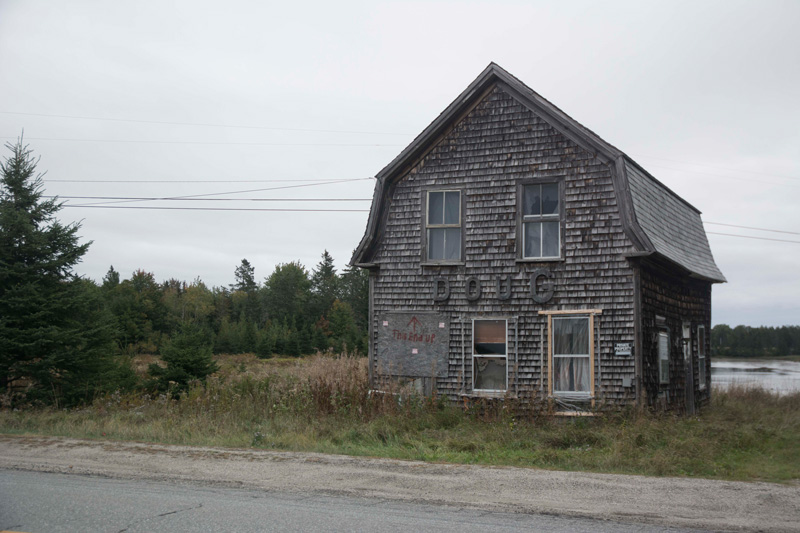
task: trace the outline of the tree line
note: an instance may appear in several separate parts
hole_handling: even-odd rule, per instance
[[[783,356],[800,354],[800,326],[763,327],[737,326],[733,328],[724,324],[713,326],[711,333],[711,339],[712,355],[718,357],[751,357],[749,358]]]
[[[174,335],[184,329],[190,329],[206,337],[214,353],[254,353],[261,357],[270,357],[274,355],[298,356],[331,349],[338,352],[344,350],[365,352],[368,297],[368,282],[366,273],[356,268],[346,268],[341,275],[337,273],[332,256],[325,250],[319,263],[309,273],[299,261],[280,264],[260,283],[256,280],[254,267],[244,258],[234,272],[235,282],[228,287],[209,287],[199,278],[189,283],[175,279],[158,283],[152,273],[137,269],[128,279],[120,279],[120,275],[112,266],[96,289],[103,304],[113,319],[115,332],[114,340],[118,351],[131,355],[142,353],[158,353]]]
[[[175,279],[158,283],[152,273],[139,269],[124,280],[112,266],[100,283],[80,277],[73,271],[91,243],[79,243],[79,224],[62,224],[56,216],[62,205],[55,199],[43,199],[43,182],[36,170],[37,160],[21,141],[5,146],[12,152],[0,166],[0,408],[18,401],[71,405],[91,400],[98,393],[137,387],[179,390],[193,380],[202,380],[216,369],[212,353],[256,353],[259,357],[298,356],[327,350],[365,353],[368,305],[368,274],[356,268],[346,268],[340,275],[329,252],[323,251],[320,262],[309,272],[299,261],[280,264],[262,282],[257,281],[254,267],[244,258],[233,272],[234,283],[226,287],[209,287],[198,278],[189,283]],[[141,383],[131,368],[130,357],[145,353],[158,354],[166,366],[155,364],[150,366],[150,381]]]

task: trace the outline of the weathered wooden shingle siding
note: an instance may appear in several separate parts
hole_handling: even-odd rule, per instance
[[[684,322],[691,322],[694,397],[698,406],[707,403],[710,398],[710,358],[706,356],[706,386],[701,389],[698,382],[698,343],[697,326],[702,325],[710,332],[711,310],[711,283],[678,274],[664,266],[645,261],[641,267],[642,322],[644,335],[642,340],[644,389],[648,405],[679,411],[684,408],[686,388],[682,339],[682,327]],[[659,384],[658,367],[658,348],[655,335],[664,328],[657,323],[656,316],[665,317],[665,327],[669,329],[669,348],[670,372],[668,384]],[[708,351],[709,335],[706,335],[706,354]]]
[[[462,391],[471,392],[471,320],[480,316],[508,318],[509,390],[523,396],[536,395],[548,389],[542,379],[542,343],[546,338],[546,317],[538,315],[539,310],[570,309],[603,309],[597,320],[598,340],[595,363],[597,399],[617,403],[633,401],[634,388],[623,388],[622,376],[634,377],[634,357],[614,355],[614,343],[634,342],[633,270],[622,255],[634,250],[623,230],[610,167],[592,153],[578,146],[497,85],[393,186],[384,228],[371,260],[378,268],[373,291],[373,339],[378,335],[377,314],[400,310],[437,311],[450,316],[449,377],[438,379],[438,392],[455,397]],[[525,178],[563,179],[562,260],[549,262],[517,262],[517,184]],[[463,230],[465,234],[464,265],[455,266],[422,266],[424,191],[432,189],[459,189],[465,197]],[[548,268],[554,273],[555,294],[547,304],[535,304],[530,293],[530,276],[536,268]],[[436,304],[432,297],[433,277],[447,277],[453,290],[448,301]],[[504,301],[496,299],[496,277],[509,275],[512,280],[512,298]],[[483,296],[474,303],[465,299],[466,277],[480,278]],[[466,360],[462,375],[462,348]]]

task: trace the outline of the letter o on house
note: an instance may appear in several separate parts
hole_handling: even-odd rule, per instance
[[[466,285],[465,289],[466,299],[471,302],[477,301],[481,295],[482,289],[480,280],[476,277],[473,276],[466,279]]]

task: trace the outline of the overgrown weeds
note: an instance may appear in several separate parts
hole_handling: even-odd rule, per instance
[[[369,391],[365,358],[319,354],[310,358],[266,361],[245,356],[216,359],[220,369],[203,384],[196,382],[180,394],[111,394],[98,399],[89,406],[75,410],[37,409],[0,412],[0,431],[183,444],[264,448],[454,462],[653,475],[697,476],[730,479],[782,481],[800,479],[800,394],[779,396],[760,390],[715,391],[713,403],[694,418],[629,411],[588,418],[557,418],[544,409],[523,411],[509,401],[467,405],[448,403],[441,398],[424,398],[396,387],[379,393]]]

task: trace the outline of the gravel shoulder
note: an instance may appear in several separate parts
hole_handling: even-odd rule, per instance
[[[668,478],[552,471],[520,468],[443,464],[305,453],[179,446],[110,441],[94,441],[52,437],[0,435],[0,468],[101,476],[120,479],[140,479],[259,489],[271,491],[325,494],[441,504],[508,512],[539,513],[718,530],[799,531],[800,526],[800,485],[734,482],[683,478]]]

